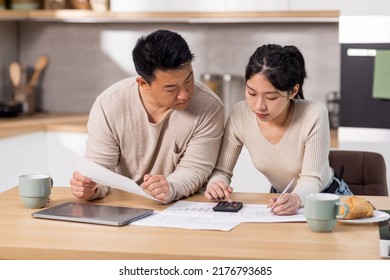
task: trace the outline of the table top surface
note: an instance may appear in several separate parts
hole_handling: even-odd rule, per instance
[[[168,260],[179,259],[292,259],[300,260],[309,259],[380,259],[379,246],[379,233],[377,223],[363,224],[353,224],[337,223],[333,233],[317,233],[310,230],[305,222],[279,223],[242,223],[229,232],[205,230],[196,230],[128,225],[121,227],[117,227],[39,219],[34,218],[30,215],[38,209],[26,209],[18,196],[18,188],[15,187],[0,194],[0,259],[144,259],[164,259]],[[148,199],[128,193],[113,189],[108,196],[92,203],[110,205],[147,208],[157,210],[163,210],[170,205],[162,205]],[[49,207],[71,201],[78,201],[71,193],[69,187],[54,187],[51,196],[51,201],[45,207]],[[234,193],[232,199],[249,204],[267,204],[273,194]],[[365,197],[378,209],[390,210],[390,197],[369,196]],[[201,193],[187,199],[193,201],[207,201]]]

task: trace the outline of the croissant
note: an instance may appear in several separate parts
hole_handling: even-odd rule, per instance
[[[354,219],[371,217],[374,215],[374,211],[373,207],[365,198],[356,196],[352,196],[348,198],[347,198],[345,202],[345,203],[349,208],[349,212],[347,216],[343,218],[345,219]],[[344,213],[344,209],[343,207],[340,211],[343,216]]]

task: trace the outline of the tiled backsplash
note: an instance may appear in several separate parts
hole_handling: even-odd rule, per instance
[[[0,22],[0,63],[2,67],[2,76],[1,89],[10,82],[4,80],[7,65],[14,59],[19,59],[24,66],[33,66],[38,56],[43,54],[49,57],[49,65],[43,76],[42,93],[42,108],[46,111],[87,113],[97,95],[113,83],[135,73],[131,58],[131,52],[137,38],[160,28],[169,29],[179,32],[186,39],[196,56],[193,66],[197,79],[204,72],[224,74],[244,75],[244,69],[249,57],[256,48],[264,43],[292,44],[297,45],[305,56],[309,78],[304,87],[306,98],[325,102],[326,93],[340,88],[340,46],[338,42],[338,23],[250,23],[228,24],[146,23],[68,23],[36,22]],[[0,94],[3,99],[5,92]],[[21,40],[15,40],[17,35]]]
[[[7,100],[7,99],[11,98],[11,84],[8,73],[9,69],[9,64],[14,61],[18,60],[18,43],[17,45],[18,32],[17,25],[12,22],[0,22],[0,102],[3,99]]]

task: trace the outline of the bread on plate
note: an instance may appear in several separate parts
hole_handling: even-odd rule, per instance
[[[374,209],[373,207],[365,198],[357,196],[352,196],[347,198],[344,202],[349,208],[349,212],[347,216],[342,219],[355,219],[372,217],[374,214]],[[341,214],[344,214],[344,208],[341,208]]]

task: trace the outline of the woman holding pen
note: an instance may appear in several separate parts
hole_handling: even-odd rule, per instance
[[[246,88],[245,92],[246,100],[235,104],[226,124],[224,137],[216,166],[209,179],[204,195],[210,200],[230,199],[230,193],[234,190],[230,185],[233,170],[242,148],[244,144],[249,152],[255,167],[266,176],[272,185],[271,192],[282,193],[288,185],[289,190],[278,199],[271,200],[269,206],[276,215],[288,215],[295,214],[298,208],[303,206],[305,194],[331,191],[340,194],[352,194],[345,182],[337,178],[329,164],[328,158],[330,139],[328,114],[325,104],[304,100],[303,86],[306,75],[304,58],[298,48],[294,46],[282,46],[270,44],[257,48],[250,58],[245,71]],[[289,183],[295,179],[290,188]]]

